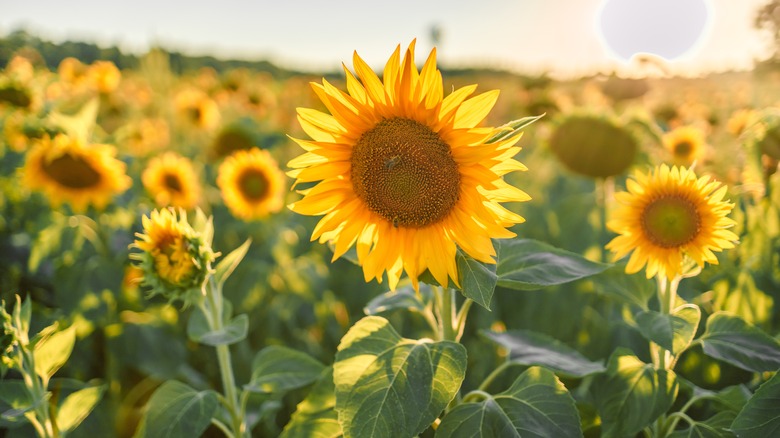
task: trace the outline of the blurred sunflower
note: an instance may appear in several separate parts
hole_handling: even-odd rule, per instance
[[[757,122],[760,116],[757,111],[750,109],[740,109],[735,111],[727,121],[727,129],[732,135],[737,136],[741,135],[745,130],[747,128]]]
[[[180,118],[197,127],[209,130],[214,128],[219,124],[220,114],[217,104],[205,93],[199,89],[193,88],[188,88],[178,93],[174,99],[174,104],[176,111]]]
[[[153,152],[159,151],[168,145],[170,141],[170,129],[166,120],[159,118],[145,118],[137,122],[129,124],[125,127],[119,137],[123,138],[122,144],[126,145],[127,152],[137,157],[141,157]]]
[[[35,110],[41,104],[30,87],[15,80],[5,77],[0,78],[0,108],[6,105],[22,109]]]
[[[692,170],[677,166],[670,168],[664,164],[648,174],[637,171],[634,178],[627,181],[627,191],[616,194],[617,201],[621,204],[607,225],[613,231],[620,234],[605,246],[615,253],[615,259],[620,258],[633,251],[626,267],[627,273],[636,273],[646,265],[646,277],[650,278],[657,274],[670,279],[682,274],[684,257],[688,257],[701,267],[706,262],[717,264],[718,260],[713,252],[733,247],[739,236],[726,229],[736,224],[733,220],[726,217],[735,205],[723,200],[727,187],[707,176],[697,178]]]
[[[436,50],[432,50],[420,72],[414,65],[414,40],[401,61],[399,45],[386,63],[383,82],[355,52],[353,60],[360,81],[345,67],[347,92],[340,91],[324,79],[322,84],[312,84],[314,91],[331,114],[305,108],[298,108],[298,117],[303,129],[314,141],[295,139],[307,152],[291,161],[289,175],[301,183],[319,182],[312,187],[300,192],[306,196],[289,207],[299,214],[324,215],[313,231],[312,238],[335,243],[334,261],[355,244],[366,282],[375,277],[380,283],[386,271],[390,288],[394,290],[404,270],[417,288],[419,277],[427,268],[439,283],[446,286],[450,277],[458,285],[456,254],[458,247],[476,260],[494,264],[495,250],[491,239],[516,236],[505,228],[524,221],[522,217],[504,208],[500,202],[529,200],[529,195],[503,181],[502,175],[527,168],[512,158],[521,148],[513,146],[520,136],[491,143],[486,143],[499,129],[479,126],[496,102],[499,91],[494,90],[469,98],[477,85],[463,87],[444,98],[441,74],[436,65]]]
[[[280,171],[276,162],[268,152],[257,148],[236,151],[225,159],[219,168],[217,182],[222,194],[223,200],[233,215],[244,220],[260,219],[280,210],[283,205],[284,191],[285,187],[284,174]]]
[[[70,204],[75,212],[83,212],[90,204],[101,210],[108,204],[114,195],[124,192],[131,184],[131,180],[125,173],[126,164],[115,158],[115,148],[109,145],[101,144],[86,145],[82,141],[59,133],[52,139],[47,136],[40,140],[28,153],[23,170],[23,182],[28,188],[45,193],[54,207],[66,202]]]
[[[162,207],[169,206],[191,209],[196,206],[200,198],[200,189],[197,177],[191,161],[173,152],[169,151],[160,156],[150,160],[142,175],[142,182],[147,191],[152,195],[157,205]]]
[[[70,85],[77,86],[87,82],[87,66],[77,59],[72,57],[67,57],[62,60],[59,65],[57,71],[61,80]]]
[[[100,92],[105,94],[110,93],[117,88],[121,79],[121,73],[114,63],[109,61],[96,61],[88,67],[86,74],[92,86]]]
[[[704,153],[705,143],[704,133],[699,129],[693,126],[682,126],[664,134],[662,140],[664,146],[671,155],[673,164],[678,165],[689,166],[702,157]]]

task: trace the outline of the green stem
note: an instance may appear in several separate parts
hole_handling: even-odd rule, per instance
[[[493,370],[490,374],[486,377],[478,388],[479,391],[486,391],[489,386],[495,379],[499,375],[504,371],[510,367],[514,365],[514,363],[510,361],[506,361]]]
[[[473,400],[484,400],[492,398],[492,395],[488,393],[481,390],[474,390],[465,395],[463,399],[463,403],[469,402]]]
[[[232,437],[243,437],[246,433],[246,428],[244,422],[244,416],[241,414],[238,399],[229,346],[224,344],[215,346],[217,354],[225,399],[232,422]],[[223,314],[223,301],[222,290],[215,282],[213,277],[209,277],[206,295],[208,311],[204,308],[204,313],[207,317],[211,330],[218,331],[224,327]]]
[[[474,301],[468,298],[466,298],[463,304],[457,314],[456,319],[456,336],[455,341],[459,342],[463,335],[465,329],[466,321],[470,308]]]
[[[22,347],[23,357],[23,379],[32,399],[36,406],[35,411],[36,417],[41,430],[37,431],[45,438],[53,438],[57,437],[54,426],[51,420],[49,412],[49,404],[46,399],[46,392],[40,379],[35,371],[34,353],[25,347]]]
[[[455,297],[450,288],[442,287],[440,291],[438,303],[438,309],[440,317],[440,327],[439,340],[456,341],[457,343],[457,334],[453,324],[454,304],[454,299]]]

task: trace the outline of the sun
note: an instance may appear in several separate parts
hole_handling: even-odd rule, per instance
[[[620,234],[605,246],[614,252],[616,260],[632,252],[625,271],[634,274],[646,266],[646,277],[650,278],[656,275],[671,279],[683,273],[684,258],[688,258],[701,267],[707,262],[714,264],[719,263],[714,253],[733,247],[739,237],[728,229],[736,223],[727,216],[734,205],[723,200],[727,187],[705,176],[698,179],[692,170],[681,167],[662,165],[648,174],[637,172],[634,179],[627,180],[628,192],[617,193],[616,198],[620,205],[607,225],[613,231]]]
[[[524,221],[521,216],[503,207],[502,202],[530,200],[526,193],[504,181],[503,175],[527,169],[513,158],[521,149],[515,146],[519,136],[491,143],[487,141],[500,129],[481,125],[498,98],[498,90],[490,91],[471,97],[478,86],[472,85],[455,90],[445,98],[441,74],[436,65],[436,49],[432,50],[421,70],[414,65],[414,40],[402,59],[399,45],[387,62],[381,80],[355,52],[353,62],[357,77],[345,67],[347,92],[341,91],[326,80],[311,85],[330,114],[307,108],[298,108],[298,118],[304,130],[313,140],[293,139],[307,152],[288,163],[296,183],[311,186],[299,191],[305,197],[289,206],[294,212],[307,215],[324,215],[313,231],[311,239],[334,244],[334,261],[354,246],[366,280],[376,279],[381,282],[386,272],[390,288],[394,290],[404,270],[417,288],[419,275],[428,270],[441,285],[459,284],[455,255],[459,249],[480,262],[494,263],[495,250],[491,239],[515,237],[507,228]]]
[[[70,204],[75,212],[83,212],[91,205],[98,209],[102,209],[111,201],[114,196],[123,192],[131,186],[132,181],[126,174],[126,164],[114,157],[116,152],[113,146],[102,144],[86,144],[80,140],[63,134],[59,134],[52,139],[47,136],[42,139],[28,153],[23,171],[23,182],[28,188],[42,192],[47,195],[52,205],[56,207],[64,203]]]

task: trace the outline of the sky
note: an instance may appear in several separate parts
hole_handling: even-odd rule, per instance
[[[104,0],[0,0],[0,35],[22,28],[51,41],[78,40],[116,46],[128,52],[143,53],[151,46],[158,45],[190,54],[254,60],[266,59],[284,67],[310,71],[337,70],[344,61],[349,67],[355,50],[372,66],[379,69],[398,44],[404,47],[416,37],[418,55],[422,61],[434,44],[431,29],[438,28],[441,34],[436,45],[440,65],[450,67],[492,67],[533,74],[546,73],[559,77],[615,71],[626,76],[653,74],[652,68],[620,55],[633,47],[667,48],[680,44],[691,49],[665,62],[665,69],[672,74],[693,75],[732,69],[749,69],[756,60],[769,56],[769,36],[753,29],[754,12],[768,0],[397,0],[383,2],[362,0],[221,0],[217,1],[141,0],[130,2],[108,2]]]

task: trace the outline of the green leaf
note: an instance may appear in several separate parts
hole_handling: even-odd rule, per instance
[[[466,351],[462,344],[446,341],[415,340],[402,338],[390,325],[386,319],[375,316],[368,316],[357,322],[341,340],[334,365],[334,378],[336,397],[336,409],[345,437],[387,437],[414,436],[427,429],[457,393],[464,378],[467,362]]]
[[[429,284],[421,283],[419,286],[419,294],[415,292],[412,286],[408,286],[399,288],[394,292],[390,291],[376,297],[369,302],[364,308],[364,312],[368,315],[375,315],[400,309],[421,313],[425,312],[427,304],[432,298],[432,292]]]
[[[91,133],[96,123],[100,102],[98,98],[94,98],[89,101],[74,115],[68,115],[54,111],[50,112],[47,118],[49,122],[63,129],[69,136],[77,138],[83,142],[87,143]]]
[[[70,394],[62,403],[59,407],[56,416],[57,426],[61,432],[68,432],[76,428],[90,413],[100,400],[106,387],[101,385],[84,388]]]
[[[307,385],[315,381],[325,367],[323,364],[306,354],[283,346],[270,346],[261,350],[255,357],[252,364],[252,374],[251,381],[243,388],[250,391],[271,394],[278,394]]]
[[[31,303],[29,294],[22,303],[20,296],[16,294],[16,304],[13,311],[13,324],[17,329],[19,333],[23,338],[22,341],[23,343],[27,341],[29,336],[29,330],[31,318]]]
[[[526,330],[511,330],[503,333],[493,332],[482,332],[486,337],[509,350],[509,360],[516,363],[526,365],[539,365],[544,366],[562,374],[575,377],[582,377],[587,375],[605,371],[605,367],[601,363],[590,361],[577,351],[563,343],[544,334]]]
[[[668,315],[653,311],[647,310],[638,313],[635,318],[640,332],[644,337],[676,355],[681,353],[689,346],[695,335],[701,316],[700,308],[693,304],[685,304],[675,309]]]
[[[773,377],[761,385],[739,413],[731,426],[731,430],[739,437],[764,437],[777,436],[780,429],[780,373],[775,373]]]
[[[497,283],[496,266],[482,263],[462,253],[458,253],[456,260],[461,290],[463,295],[490,311],[490,303]]]
[[[323,370],[311,391],[303,401],[298,404],[295,412],[281,434],[280,438],[295,438],[299,437],[322,438],[337,438],[342,436],[342,432],[335,409],[336,401],[332,367],[328,367]]]
[[[624,348],[619,348],[610,357],[607,372],[596,377],[593,382],[592,387],[594,398],[602,419],[602,437],[619,437],[632,436],[654,421],[671,407],[677,395],[678,385],[674,371],[657,370],[650,364],[645,364]]]
[[[27,422],[24,414],[36,408],[29,393],[22,380],[0,380],[0,426],[7,427],[14,427]]]
[[[717,311],[708,318],[705,332],[698,340],[702,345],[704,354],[750,371],[757,372],[774,371],[780,368],[780,341],[768,335],[755,326],[749,324],[739,317],[735,315]]]
[[[231,319],[232,307],[226,300],[223,307],[223,320],[229,321],[220,330],[211,330],[205,315],[200,307],[196,307],[193,311],[188,321],[187,332],[189,339],[202,344],[212,346],[233,344],[245,339],[248,333],[248,316],[244,314],[239,315]]]
[[[497,267],[498,285],[506,288],[518,290],[533,290],[566,283],[595,275],[607,269],[610,265],[594,262],[585,258],[578,254],[554,247],[546,243],[530,239],[498,240],[498,262]]]
[[[656,295],[656,283],[647,279],[644,275],[638,274],[627,274],[625,271],[625,265],[620,264],[610,268],[592,278],[594,285],[594,290],[599,293],[645,310],[648,310],[648,301]]]
[[[215,267],[214,278],[220,288],[222,287],[227,279],[233,272],[246,255],[251,244],[251,238],[245,241],[242,245],[232,251],[219,262]]]
[[[736,415],[732,412],[724,411],[716,414],[704,421],[696,421],[686,429],[677,431],[669,435],[670,438],[729,438],[734,436],[729,430],[730,426]]]
[[[521,130],[538,120],[542,118],[545,114],[543,114],[536,116],[530,116],[509,122],[501,126],[502,131],[495,134],[484,143],[488,144],[511,138],[521,133]]]
[[[74,347],[76,335],[75,328],[76,327],[72,326],[62,331],[54,331],[51,335],[45,336],[36,342],[33,351],[35,363],[35,372],[42,378],[44,387],[46,387],[49,379],[66,363]]]
[[[436,437],[519,437],[582,437],[579,415],[573,399],[565,387],[552,372],[540,367],[532,367],[519,376],[508,390],[477,403],[464,403],[457,406],[444,417],[436,432]]]
[[[199,392],[181,382],[171,380],[164,383],[155,391],[146,406],[141,424],[135,436],[153,438],[185,438],[201,436],[208,426],[218,407],[217,394],[211,390]]]

